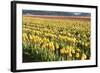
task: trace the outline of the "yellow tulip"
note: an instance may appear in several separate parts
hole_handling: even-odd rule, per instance
[[[77,52],[75,56],[77,57],[75,58],[77,58],[81,57],[80,56],[79,52],[78,54]]]
[[[68,54],[68,49],[67,50],[66,48],[65,53]]]
[[[70,53],[67,54],[69,55],[67,56],[72,57],[72,54]]]
[[[57,50],[59,47],[58,43],[55,44]]]
[[[49,42],[49,45],[48,46],[50,50],[54,51],[55,49],[53,42]]]
[[[78,48],[75,50],[78,52],[82,51]]]
[[[85,60],[87,57],[83,52],[81,59],[81,60]]]
[[[72,53],[75,54],[75,50],[73,49],[72,48]]]
[[[60,53],[63,54],[65,53],[65,48],[61,48],[63,49],[60,49]]]

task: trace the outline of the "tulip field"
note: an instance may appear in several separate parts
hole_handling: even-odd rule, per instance
[[[44,18],[43,16],[39,17],[29,16],[24,16],[23,14],[22,34],[22,46],[23,62],[42,62],[59,61],[67,61],[84,60],[89,60],[91,57],[91,50],[90,45],[91,45],[90,40],[91,32],[90,34],[91,26],[90,19],[78,18],[68,18],[70,17],[62,18],[51,18],[53,17],[47,18],[49,17]]]

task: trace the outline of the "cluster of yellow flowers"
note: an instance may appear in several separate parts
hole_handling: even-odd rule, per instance
[[[66,40],[64,41],[73,43],[77,42],[76,38],[74,37],[63,36],[59,35],[59,39]]]
[[[36,44],[41,44],[43,40],[38,36],[30,35],[29,34],[29,38],[32,43],[34,44],[38,43]]]
[[[84,52],[83,54],[79,53],[82,51],[78,48],[77,49],[73,49],[73,47],[69,46],[65,48],[63,48],[60,50],[61,54],[71,57],[72,57],[72,55],[76,57],[77,59],[86,60],[87,58],[86,54]]]
[[[63,48],[60,50],[61,54],[65,54],[71,57],[73,56],[71,55],[75,53],[75,51],[72,46],[68,46],[65,48]]]
[[[66,56],[71,58],[71,60],[75,59],[76,61],[76,59],[81,60],[85,60],[90,58],[90,53],[89,55],[90,49],[89,51],[90,47],[90,39],[87,37],[90,35],[89,30],[90,32],[89,24],[88,26],[89,22],[87,21],[85,22],[77,20],[72,20],[74,21],[67,19],[53,19],[37,18],[27,17],[23,17],[23,22],[26,24],[23,24],[23,31],[22,36],[23,42],[30,43],[32,44],[30,45],[35,45],[39,48],[44,50],[45,49],[52,53],[52,56],[53,54],[55,58],[57,54],[58,55],[64,58],[66,59],[64,60],[67,60]],[[49,52],[45,53],[48,54],[48,53]],[[88,54],[86,53],[87,51],[88,53]],[[83,36],[81,35],[84,34]]]

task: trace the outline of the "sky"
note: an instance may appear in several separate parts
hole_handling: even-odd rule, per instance
[[[47,15],[60,16],[91,16],[91,14],[89,13],[77,12],[66,12],[54,11],[46,11],[34,10],[22,10],[23,15]]]

